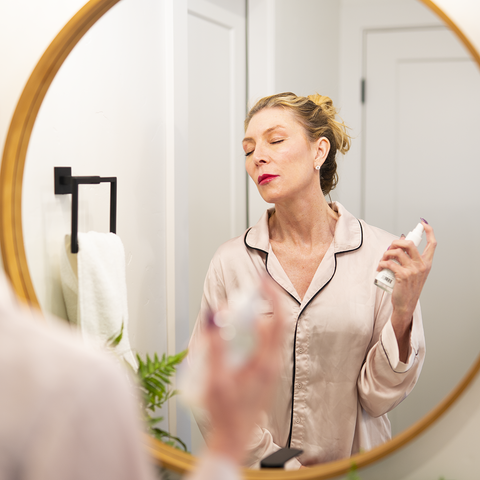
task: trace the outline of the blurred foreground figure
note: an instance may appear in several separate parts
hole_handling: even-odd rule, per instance
[[[89,350],[66,329],[47,327],[42,319],[35,318],[18,304],[4,277],[0,275],[0,479],[17,480],[150,479],[154,478],[142,444],[137,404],[122,371],[104,354]]]
[[[205,395],[203,403],[209,417],[211,428],[211,434],[208,439],[209,452],[204,460],[204,465],[215,465],[214,461],[209,462],[209,457],[226,459],[231,467],[244,463],[248,444],[256,427],[256,421],[270,405],[282,363],[281,354],[284,338],[285,324],[281,310],[278,305],[278,297],[274,290],[272,281],[262,277],[263,296],[270,301],[275,314],[271,316],[260,316],[256,322],[256,334],[258,342],[253,353],[241,367],[232,367],[227,360],[227,343],[221,337],[218,326],[216,326],[211,315],[208,327],[200,334],[205,337],[210,352],[207,359],[208,371]],[[240,477],[235,474],[235,469],[231,469],[231,476],[216,476],[211,468],[210,475],[204,478],[229,480]]]
[[[18,304],[2,273],[0,274],[0,479],[5,480],[93,480],[154,479],[154,474],[141,441],[141,431],[137,403],[123,372],[107,355],[89,350],[66,329],[46,327],[44,322],[34,318]],[[264,324],[260,331],[259,350],[249,363],[234,377],[222,365],[223,348],[222,341],[213,327],[205,334],[212,348],[209,363],[211,373],[207,390],[209,410],[216,428],[211,448],[190,480],[229,480],[239,478],[237,465],[243,455],[246,439],[250,435],[254,419],[270,396],[277,372],[271,361],[277,356],[281,339],[279,329]]]

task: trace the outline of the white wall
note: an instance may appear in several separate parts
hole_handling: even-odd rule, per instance
[[[189,29],[188,33],[189,51],[188,59],[189,93],[189,141],[191,145],[189,159],[189,229],[190,243],[189,247],[190,263],[189,279],[190,301],[190,325],[192,330],[198,313],[203,292],[203,285],[210,261],[218,247],[229,239],[242,234],[246,228],[246,174],[243,164],[244,154],[241,146],[246,97],[245,0],[231,0],[221,7],[207,1],[189,0]]]
[[[342,118],[351,129],[351,134],[353,138],[352,146],[346,158],[342,159],[338,162],[340,181],[333,195],[349,208],[354,215],[363,219],[361,189],[362,141],[362,105],[360,99],[360,84],[363,73],[363,39],[364,29],[371,28],[389,28],[420,25],[433,25],[442,23],[422,4],[414,0],[342,0],[340,47],[339,102]]]
[[[124,244],[126,252],[131,341],[141,351],[165,350],[165,213],[165,143],[164,118],[166,106],[163,96],[165,80],[160,67],[165,61],[161,35],[156,27],[163,12],[160,3],[143,0],[139,8],[132,2],[121,2],[96,23],[68,57],[53,82],[42,105],[31,137],[24,176],[23,215],[24,235],[28,264],[42,308],[65,318],[59,275],[58,260],[64,235],[70,233],[70,210],[71,196],[53,196],[53,166],[71,166],[73,175],[117,176],[118,185],[117,232]],[[79,193],[80,206],[79,231],[108,231],[109,221],[108,184],[99,186],[81,186]]]
[[[473,0],[436,0],[434,3],[458,26],[475,48],[480,53],[480,30],[478,26],[478,20],[480,16],[480,2]]]
[[[480,426],[480,377],[476,381],[453,407],[435,425],[406,447],[372,466],[359,470],[361,479],[378,480],[387,478],[391,480],[420,480],[429,479],[436,480],[443,476],[449,479],[469,479],[478,477],[478,469],[475,463],[478,450],[478,430]],[[354,135],[361,140],[361,107],[358,101],[358,74],[362,65],[342,62],[340,77],[341,81],[340,98],[343,116],[347,123],[354,128]],[[341,164],[341,181],[335,194],[347,205],[360,205],[360,170],[361,144],[354,147]],[[361,3],[355,0],[344,0],[344,4],[348,7],[349,13],[343,16],[341,50],[357,49],[357,60],[361,60],[361,34],[358,30],[359,25],[368,23],[368,19],[362,19],[363,11]],[[444,7],[445,11],[460,23],[466,23],[468,36],[480,46],[479,28],[480,18],[479,4],[474,0],[455,1],[439,0],[438,4]],[[429,18],[420,12],[424,8],[419,4],[419,14],[412,18],[402,17],[401,2],[391,1],[400,7],[393,23],[415,22],[422,23]],[[387,2],[373,0],[366,0],[367,3],[378,6]],[[359,207],[355,214],[361,215]],[[343,53],[343,59],[349,58]],[[382,14],[381,7],[377,13]]]
[[[72,166],[73,175],[117,176],[118,180],[117,231],[125,246],[129,315],[129,331],[132,347],[140,353],[173,353],[186,347],[189,335],[188,320],[188,198],[187,163],[188,107],[186,98],[187,30],[187,6],[183,1],[125,0],[115,6],[91,28],[66,60],[53,82],[40,111],[31,138],[24,174],[23,221],[27,259],[39,300],[44,310],[66,317],[59,281],[58,261],[64,235],[70,232],[70,196],[55,196],[53,190],[53,166]],[[55,35],[85,2],[63,0],[44,2],[24,0],[0,4],[1,88],[0,138],[3,144],[15,104],[32,69]],[[108,186],[80,187],[79,231],[108,231]],[[188,415],[184,412],[177,418],[174,401],[164,413],[172,432],[177,431],[189,444],[190,426]]]
[[[275,5],[275,92],[292,91],[298,95],[308,95],[316,93],[325,94],[331,97],[335,103],[338,98],[339,33],[340,7],[341,3],[337,0],[297,0],[293,2],[289,0],[276,0]]]
[[[45,50],[58,32],[77,11],[85,4],[87,0],[46,0],[41,2],[29,1],[1,2],[0,7],[0,59],[2,67],[2,75],[0,75],[0,93],[1,97],[0,120],[0,143],[3,147],[11,117],[24,86],[36,64]]]
[[[246,97],[246,51],[245,46],[246,0],[216,1],[188,0],[188,49],[189,143],[190,147],[188,171],[189,201],[189,292],[190,326],[192,330],[200,308],[205,277],[212,257],[219,246],[229,239],[242,234],[246,228],[246,175],[243,165],[244,154],[241,145]],[[204,441],[196,423],[192,418],[192,453],[203,451]]]

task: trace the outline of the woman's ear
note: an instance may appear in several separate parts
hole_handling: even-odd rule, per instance
[[[326,159],[330,150],[330,144],[329,140],[325,137],[321,137],[314,142],[315,150],[315,157],[314,162],[315,166],[317,165],[322,166]]]

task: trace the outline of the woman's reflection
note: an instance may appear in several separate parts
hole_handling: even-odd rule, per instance
[[[390,424],[386,414],[407,396],[417,381],[424,360],[425,348],[421,314],[418,299],[431,267],[436,243],[432,228],[423,221],[428,243],[422,256],[412,243],[356,219],[339,202],[327,203],[325,196],[337,185],[336,153],[349,151],[350,142],[347,127],[337,119],[337,111],[328,97],[317,95],[298,97],[290,92],[262,98],[250,111],[245,122],[246,134],[242,144],[246,155],[246,169],[265,201],[276,205],[266,212],[257,224],[243,235],[222,245],[212,259],[205,283],[201,312],[197,320],[191,343],[195,343],[206,322],[204,311],[217,310],[230,301],[234,291],[256,284],[265,270],[276,282],[287,321],[288,337],[284,346],[284,368],[280,386],[273,406],[259,421],[250,449],[249,465],[253,466],[262,458],[285,445],[305,451],[295,462],[294,468],[340,459],[385,442],[391,437]],[[391,296],[373,284],[377,270],[391,268],[397,280]],[[203,433],[208,432],[210,426],[204,422],[201,427]]]

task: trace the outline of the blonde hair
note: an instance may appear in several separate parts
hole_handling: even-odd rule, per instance
[[[330,145],[330,150],[325,161],[320,170],[320,181],[323,194],[326,195],[335,188],[338,182],[336,156],[337,150],[344,154],[349,150],[351,138],[347,132],[348,128],[340,118],[337,121],[338,112],[330,98],[317,94],[306,97],[298,96],[290,92],[285,92],[260,99],[250,110],[245,120],[244,125],[246,131],[252,117],[262,109],[280,107],[290,110],[304,128],[310,141],[315,141],[322,137],[328,138]]]

